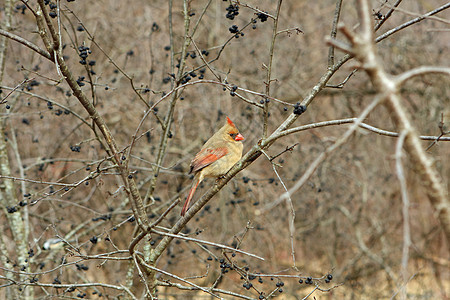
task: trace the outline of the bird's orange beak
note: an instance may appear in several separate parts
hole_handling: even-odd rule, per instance
[[[239,132],[235,139],[235,141],[239,141],[244,140],[244,138]]]

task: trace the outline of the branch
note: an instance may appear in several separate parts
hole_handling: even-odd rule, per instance
[[[2,29],[0,29],[0,35],[4,36],[10,39],[22,44],[32,50],[51,61],[54,62],[54,60],[50,53],[36,45],[21,37],[14,34],[8,32]]]
[[[286,130],[281,133],[281,136],[284,136],[303,131],[316,128],[331,126],[354,123],[358,118],[347,118],[345,119],[341,119],[321,122],[304,125]],[[364,123],[360,123],[359,127],[378,134],[391,137],[400,137],[399,133],[380,129],[371,125]],[[450,141],[450,137],[442,137],[443,133],[439,136],[426,136],[422,135],[418,137],[423,140],[442,141]]]
[[[381,99],[379,97],[374,99],[370,105],[368,105],[357,119],[353,121],[353,123],[350,127],[333,145],[329,147],[316,158],[310,165],[299,180],[295,183],[293,187],[279,197],[273,204],[274,207],[279,203],[287,199],[300,188],[305,184],[308,179],[312,176],[319,165],[323,161],[334,151],[344,144],[356,130],[361,123],[368,115],[379,103]]]
[[[156,233],[160,235],[169,236],[173,238],[176,238],[188,241],[192,241],[198,243],[216,247],[228,250],[232,252],[235,252],[243,254],[252,257],[256,258],[260,260],[264,261],[265,259],[261,257],[254,254],[250,253],[234,248],[224,245],[207,241],[197,239],[184,236],[167,233],[159,231],[153,229],[152,232]]]
[[[374,29],[376,31],[384,24],[386,20],[388,20],[397,7],[399,6],[402,1],[403,0],[397,0],[397,2],[393,4],[393,6],[391,8],[382,19],[378,24],[377,23]]]
[[[265,93],[268,97],[270,94],[270,85],[272,80],[271,78],[273,58],[274,54],[275,42],[277,35],[278,26],[278,22],[280,17],[280,12],[282,0],[278,0],[275,18],[274,21],[271,44],[269,52],[269,60],[267,68],[266,79],[265,85],[266,85]],[[268,101],[264,101],[263,112],[263,130],[262,137],[266,139],[268,126],[269,102]]]
[[[440,67],[426,66],[422,66],[406,71],[395,78],[396,82],[396,85],[399,87],[405,83],[408,80],[414,77],[423,75],[427,74],[431,74],[435,73],[440,74],[444,74],[450,76],[450,68],[448,67]]]
[[[56,60],[57,70],[61,72],[73,93],[80,103],[89,114],[95,124],[97,125],[109,148],[105,151],[111,155],[113,161],[117,166],[122,180],[126,187],[126,191],[132,201],[132,208],[139,226],[146,228],[149,222],[144,209],[143,203],[132,175],[129,172],[122,163],[118,153],[118,148],[114,138],[105,121],[98,112],[93,104],[83,92],[81,88],[76,81],[72,73],[67,65],[63,56],[62,51],[59,51],[60,39],[59,32],[56,31],[48,15],[46,6],[42,0],[37,0],[41,10],[35,14],[37,24],[39,29],[39,33],[48,51],[54,53]],[[47,27],[50,32],[51,39],[47,32]]]
[[[448,8],[450,8],[450,2],[447,2],[447,3],[438,8],[423,15],[419,17],[413,19],[401,25],[394,28],[379,36],[375,39],[376,44],[377,43],[383,40],[393,34],[403,29],[421,21],[444,10]]]
[[[351,32],[343,27],[341,29],[351,43],[352,52],[370,78],[374,87],[378,93],[385,101],[384,103],[391,113],[393,119],[398,127],[407,134],[405,141],[405,148],[411,158],[412,162],[416,164],[429,196],[430,201],[439,219],[446,237],[450,242],[450,218],[449,214],[450,206],[447,193],[439,174],[433,165],[433,161],[426,153],[420,142],[419,138],[411,120],[399,95],[399,88],[398,84],[411,77],[415,74],[419,74],[424,73],[423,69],[420,71],[414,71],[408,74],[398,76],[404,80],[397,81],[385,72],[378,58],[375,43],[378,39],[374,40],[369,7],[367,0],[358,0],[358,13],[362,26],[357,34]],[[450,7],[450,3],[447,4],[434,11],[416,19],[417,22],[432,14],[436,13],[446,8]]]
[[[337,25],[339,21],[341,10],[342,4],[342,0],[337,0],[336,3],[336,7],[335,9],[333,21],[332,28],[330,36],[332,39],[336,39],[337,29]],[[334,46],[331,45],[329,49],[328,60],[328,67],[333,67],[335,58],[334,53]]]
[[[192,286],[206,293],[207,293],[216,298],[221,299],[220,297],[214,294],[208,289],[199,286],[171,273],[165,271],[154,267],[146,263],[142,257],[138,256],[136,256],[139,261],[140,264],[145,267],[155,272],[157,272],[173,278],[183,282]]]

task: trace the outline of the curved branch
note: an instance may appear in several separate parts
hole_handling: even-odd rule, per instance
[[[450,76],[450,68],[446,67],[423,66],[422,66],[406,71],[395,78],[397,86],[399,86],[403,84],[408,80],[414,77],[418,76],[432,73],[445,74]]]
[[[293,128],[283,131],[279,136],[284,136],[306,130],[323,127],[354,123],[358,118],[345,118],[347,119],[342,119],[329,121],[325,121],[316,123],[309,124]],[[371,125],[364,123],[360,123],[359,127],[378,134],[391,137],[399,137],[399,133],[380,129]],[[434,140],[445,141],[450,141],[450,137],[434,136],[425,136],[423,135],[418,137],[423,140],[431,140],[436,141]]]
[[[20,43],[34,51],[44,57],[53,62],[54,62],[54,60],[50,53],[36,45],[21,37],[6,31],[2,29],[0,29],[0,35],[4,36],[19,43]]]

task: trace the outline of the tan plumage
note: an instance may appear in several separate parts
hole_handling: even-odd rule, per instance
[[[231,120],[227,116],[227,123],[208,140],[194,158],[191,163],[190,168],[190,173],[195,173],[192,186],[181,212],[181,216],[184,216],[187,210],[197,187],[202,180],[207,177],[214,177],[216,178],[227,173],[236,162],[242,157],[243,145],[241,141],[245,139],[239,132],[237,128]]]

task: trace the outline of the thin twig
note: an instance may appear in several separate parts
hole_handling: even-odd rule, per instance
[[[289,231],[290,235],[291,253],[292,258],[293,262],[293,266],[292,266],[294,270],[298,270],[296,265],[295,250],[295,218],[296,214],[295,213],[295,209],[293,205],[293,202],[289,194],[287,198],[286,196],[286,205],[288,206],[289,214]],[[284,189],[287,194],[288,192],[289,193],[287,188],[284,182],[277,171],[275,163],[272,162],[273,158],[269,157],[264,150],[261,150],[262,152],[271,163],[273,170]]]
[[[329,88],[335,88],[342,89],[344,86],[349,80],[357,71],[357,69],[354,69],[342,82],[336,85],[327,84],[326,87]]]
[[[299,180],[295,183],[293,187],[289,189],[289,191],[281,195],[274,203],[275,206],[282,201],[286,199],[304,185],[306,182],[313,174],[322,161],[326,159],[331,153],[344,144],[355,131],[361,123],[374,108],[378,105],[382,98],[377,97],[368,105],[350,127],[333,145],[329,147],[316,158],[310,165]]]
[[[10,92],[4,97],[0,100],[0,104],[3,104],[7,102],[6,99],[16,90],[21,86],[26,83],[34,80],[34,78],[30,78],[32,79],[26,79],[24,80],[16,86],[10,90]]]
[[[272,81],[271,77],[274,52],[275,46],[275,42],[277,35],[278,27],[278,23],[280,16],[280,12],[281,8],[282,0],[278,0],[275,19],[274,20],[272,36],[271,40],[271,44],[269,52],[269,60],[267,68],[266,79],[265,85],[266,85],[265,93],[268,97],[270,94],[270,85]],[[263,139],[267,137],[268,123],[269,105],[269,101],[264,101],[263,108],[263,130],[262,137]]]
[[[192,286],[204,292],[209,294],[214,297],[219,299],[223,299],[222,298],[216,295],[210,291],[210,290],[197,285],[174,274],[165,271],[152,266],[146,263],[140,256],[135,256],[139,259],[139,263],[149,269],[155,272],[157,272],[173,278]]]
[[[389,19],[395,10],[400,4],[403,1],[401,0],[397,0],[393,5],[391,8],[381,20],[379,23],[377,23],[374,29],[376,32],[385,22],[385,21]]]
[[[338,26],[341,10],[342,4],[342,0],[337,0],[336,2],[336,6],[333,20],[331,33],[330,35],[331,39],[336,39],[337,31],[337,24]],[[328,66],[329,68],[333,66],[335,62],[334,47],[335,46],[330,45],[328,57]]]
[[[377,43],[385,39],[395,33],[403,29],[421,21],[427,18],[428,17],[438,13],[448,8],[450,8],[450,2],[447,2],[447,3],[443,5],[438,8],[431,11],[419,17],[413,19],[401,25],[394,28],[379,36],[375,39],[375,43]]]
[[[21,37],[14,34],[8,32],[2,29],[0,29],[0,35],[4,36],[21,44],[25,46],[44,57],[53,62],[54,62],[54,60],[50,53],[46,51],[38,46]]]
[[[266,259],[251,253],[246,252],[242,250],[236,249],[235,248],[220,244],[211,242],[188,237],[175,234],[167,233],[152,229],[152,233],[153,232],[157,234],[167,236],[184,240],[196,242],[198,243],[216,247],[228,250],[232,252],[236,252],[252,257],[256,258],[263,261]]]
[[[423,66],[422,66],[421,66],[404,72],[395,77],[395,80],[398,87],[399,87],[403,84],[408,80],[414,77],[429,74],[444,74],[450,76],[450,68],[446,67]]]

